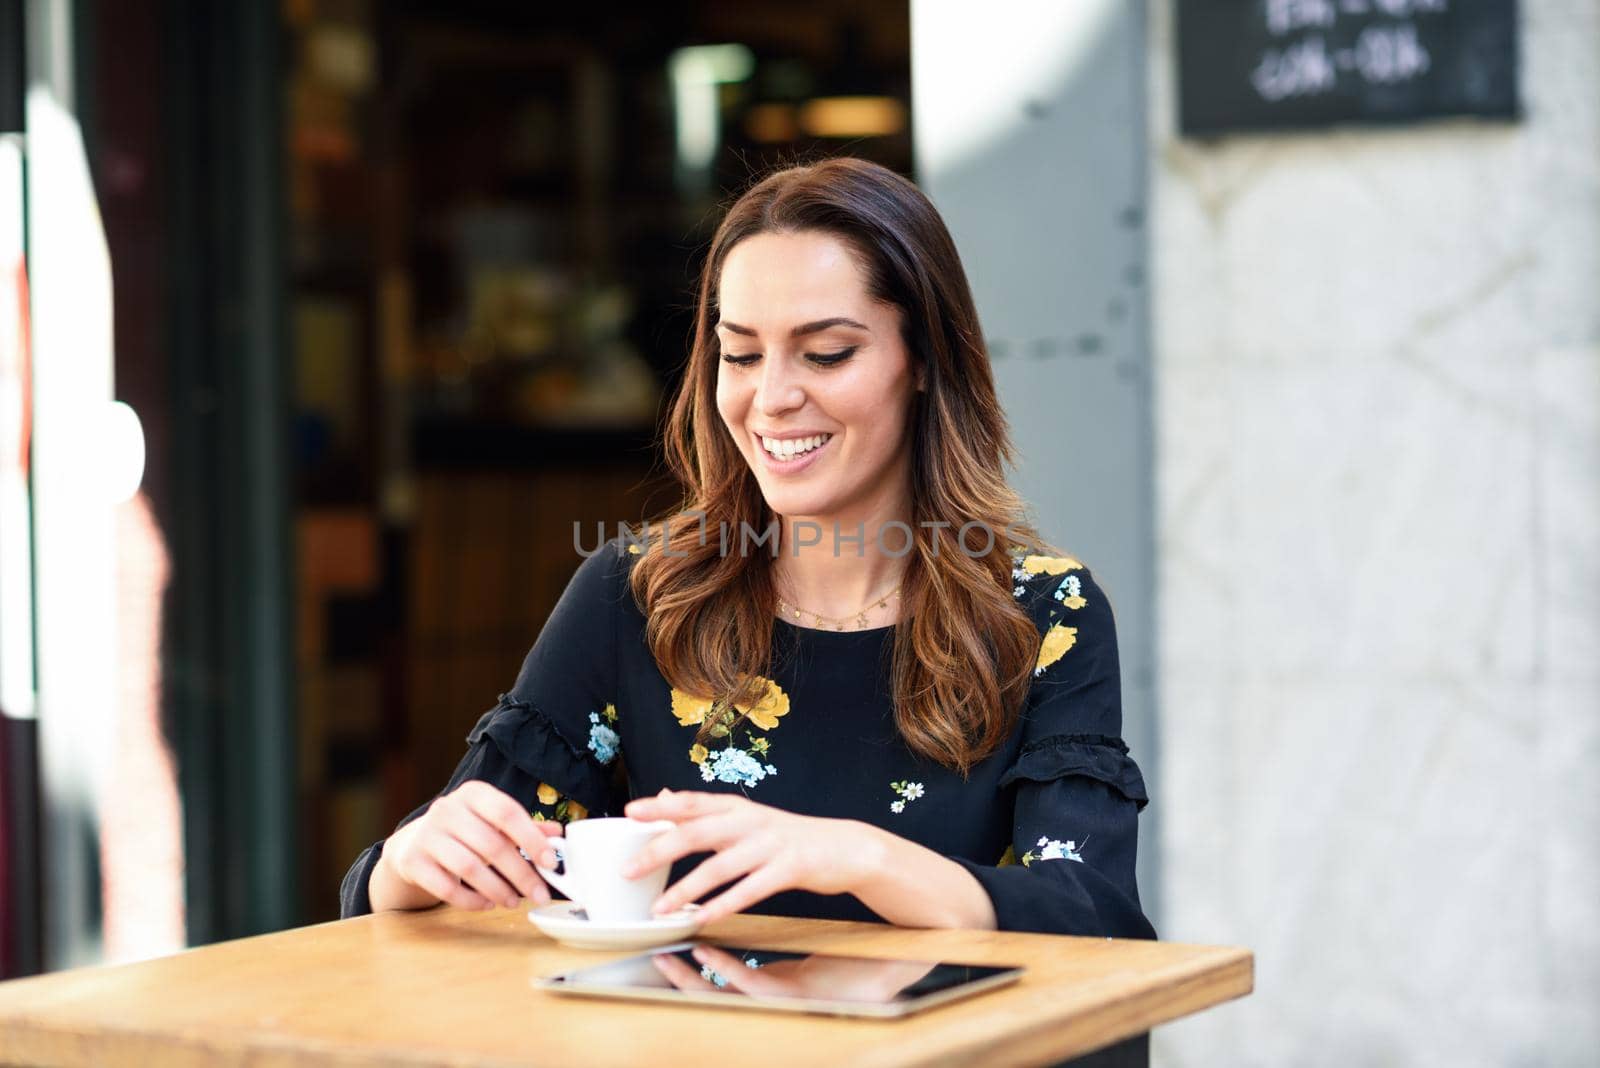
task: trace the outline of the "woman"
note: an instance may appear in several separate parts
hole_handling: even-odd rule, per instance
[[[665,433],[667,459],[687,490],[685,508],[638,538],[618,537],[584,560],[525,661],[516,683],[468,734],[469,749],[443,793],[358,858],[341,888],[344,915],[449,902],[470,909],[550,899],[541,878],[517,851],[553,865],[546,841],[567,820],[600,813],[675,823],[641,854],[636,872],[673,865],[661,912],[701,899],[709,922],[736,910],[944,926],[1154,938],[1134,882],[1137,813],[1147,794],[1122,741],[1118,663],[1111,607],[1083,565],[1042,544],[1003,474],[1012,453],[973,302],[953,241],[930,202],[907,180],[874,164],[839,158],[770,175],[736,201],[716,233],[700,281],[693,351]]]

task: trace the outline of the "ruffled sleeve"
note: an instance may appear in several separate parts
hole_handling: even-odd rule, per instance
[[[1019,590],[1043,587],[1043,594],[1028,601],[1042,632],[1040,655],[1022,724],[1022,746],[999,782],[1003,796],[1013,796],[1012,846],[997,865],[982,864],[956,857],[989,892],[1000,929],[1062,934],[1155,938],[1155,931],[1140,906],[1135,873],[1138,813],[1149,801],[1142,775],[1121,738],[1120,678],[1113,614],[1103,594],[1078,561],[1052,558],[1043,583],[1026,584],[1036,576],[1018,573]]]
[[[467,750],[442,791],[408,815],[396,829],[423,815],[435,800],[471,779],[486,781],[523,803],[535,818],[566,822],[588,816],[619,814],[627,799],[616,703],[616,617],[622,598],[628,595],[626,562],[616,540],[582,562],[524,661],[514,686],[480,717],[466,737]],[[371,912],[368,885],[385,843],[371,845],[356,860],[341,884],[341,916],[347,917]]]

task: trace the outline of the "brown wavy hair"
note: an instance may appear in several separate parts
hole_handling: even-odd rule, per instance
[[[1041,642],[1035,625],[1013,596],[1010,545],[1049,553],[1003,473],[1014,452],[970,289],[953,240],[933,205],[912,182],[882,166],[849,157],[778,170],[756,183],[733,203],[714,234],[698,285],[693,341],[685,373],[662,431],[663,457],[686,491],[681,508],[654,519],[649,544],[632,570],[632,592],[647,617],[647,642],[662,673],[675,690],[713,700],[696,739],[702,744],[731,733],[766,692],[776,602],[771,553],[724,552],[717,531],[765,530],[774,519],[756,479],[722,421],[716,404],[718,284],[727,255],[739,242],[759,233],[821,232],[841,240],[860,261],[871,297],[899,309],[905,349],[927,374],[910,419],[913,549],[909,552],[892,652],[893,696],[897,726],[911,751],[962,773],[1004,745],[1025,699]],[[956,538],[966,523],[986,524],[995,544],[984,556],[984,527],[972,528],[964,552]]]

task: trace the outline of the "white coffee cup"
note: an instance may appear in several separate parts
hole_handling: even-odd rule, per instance
[[[536,869],[545,880],[583,908],[590,921],[601,923],[634,922],[654,919],[650,908],[664,890],[671,866],[664,864],[631,880],[621,875],[621,870],[651,839],[675,826],[671,821],[640,821],[625,817],[600,817],[578,820],[565,827],[565,835],[547,840],[566,869],[562,875],[536,864]]]

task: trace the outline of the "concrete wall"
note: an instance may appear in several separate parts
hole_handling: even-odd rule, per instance
[[[1044,536],[1086,561],[1115,607],[1122,670],[1124,737],[1148,779],[1159,775],[1154,698],[1154,514],[1145,213],[1146,163],[1143,10],[1125,0],[995,0],[981,9],[947,0],[914,0],[911,8],[916,175],[952,231],[971,283],[1019,457],[1012,483],[1034,509]],[[1152,804],[1141,818],[1138,875],[1143,903],[1159,928],[1159,810]]]
[[[1154,1064],[1572,1064],[1600,1064],[1600,5],[1590,0],[1523,0],[1523,121],[1510,126],[1451,121],[1397,129],[1226,138],[1210,145],[1176,138],[1172,0],[1149,0],[1151,181],[1156,404],[1160,750],[1164,937],[1251,945],[1259,955],[1255,996],[1157,1032]]]

